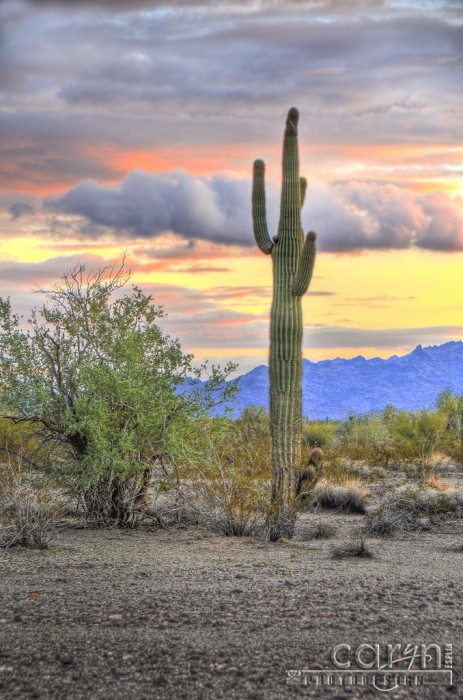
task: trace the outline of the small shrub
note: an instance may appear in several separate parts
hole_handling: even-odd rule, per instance
[[[245,476],[238,474],[230,467],[228,470],[217,469],[215,475],[204,473],[201,479],[197,473],[195,481],[182,485],[182,494],[186,503],[192,511],[197,513],[199,522],[207,525],[227,536],[249,536],[260,532],[265,522],[268,499],[268,485],[256,482]]]
[[[270,420],[269,415],[265,408],[261,406],[250,405],[245,407],[240,416],[235,422],[235,426],[242,438],[248,442],[252,441],[255,443],[263,440],[268,441],[270,437]]]
[[[268,511],[270,480],[270,455],[269,442],[262,433],[258,442],[249,439],[249,430],[257,430],[261,422],[252,428],[251,420],[260,421],[260,413],[245,416],[245,423],[226,419],[205,419],[196,423],[194,432],[182,436],[182,442],[178,441],[173,450],[174,466],[172,485],[186,508],[196,513],[199,521],[228,536],[245,536],[261,533]],[[265,422],[262,418],[263,433],[265,428]]]
[[[335,536],[336,532],[336,527],[329,523],[320,520],[320,521],[303,529],[301,529],[300,534],[301,539],[305,540],[320,539],[330,539]]]
[[[463,465],[463,441],[462,443],[456,444],[447,449],[447,452],[451,460],[455,463],[459,465]]]
[[[336,423],[332,421],[327,420],[325,421],[307,421],[303,423],[303,445],[309,450],[310,450],[316,447],[323,449],[324,451],[331,448],[333,444],[337,428]]]
[[[377,508],[368,512],[365,521],[364,532],[370,535],[381,537],[389,536],[401,531],[409,531],[425,529],[429,529],[429,525],[427,525],[417,518],[413,506],[408,499],[387,499],[380,504]]]
[[[433,466],[432,458],[434,453],[445,446],[448,436],[446,431],[447,423],[444,415],[427,411],[419,411],[415,413],[401,411],[394,415],[390,422],[391,436],[394,442],[396,455],[399,461],[419,465],[423,478],[429,477]]]
[[[372,463],[358,462],[353,462],[347,468],[347,474],[350,479],[354,479],[371,482],[375,482],[385,478],[387,476],[387,472],[383,467],[370,464]]]
[[[356,557],[371,558],[374,556],[372,551],[368,546],[364,538],[360,535],[340,543],[332,548],[331,555],[333,559],[341,559],[351,557]]]
[[[351,477],[349,471],[351,465],[351,461],[343,457],[338,450],[332,451],[324,452],[323,467],[323,478],[333,484],[342,484]]]
[[[364,514],[366,511],[366,502],[369,492],[358,483],[352,480],[339,485],[334,485],[322,480],[316,484],[313,490],[313,503],[325,508],[330,509],[353,513]]]
[[[435,518],[463,516],[463,493],[459,490],[438,481],[439,489],[419,486],[402,486],[382,501],[376,508],[368,512],[365,524],[365,532],[371,535],[382,536],[387,536],[399,531],[407,531],[429,529],[429,521]]]
[[[337,446],[343,456],[350,460],[362,460],[377,465],[387,466],[391,458],[391,443],[388,426],[381,415],[371,415],[357,416],[353,415],[339,427],[338,433]]]
[[[444,516],[463,517],[463,492],[453,487],[449,487],[443,490],[436,490],[432,488],[418,486],[412,487],[404,486],[398,491],[413,505],[415,515],[438,516]]]
[[[17,463],[2,463],[0,467],[1,496],[0,501],[0,521],[3,527],[0,533],[0,546],[7,548],[17,545],[39,549],[46,549],[56,535],[55,523],[62,512],[62,507],[56,493],[43,482],[43,478],[33,473],[21,470]]]

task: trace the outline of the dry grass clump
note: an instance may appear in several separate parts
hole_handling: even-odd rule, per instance
[[[299,534],[300,539],[305,541],[315,539],[329,539],[333,538],[336,534],[336,526],[321,520],[306,527],[300,529]]]
[[[430,458],[430,465],[433,470],[437,470],[451,466],[452,461],[450,456],[441,451],[434,451]]]
[[[36,474],[22,470],[18,463],[0,463],[0,546],[6,548],[20,545],[31,548],[46,549],[56,535],[56,522],[62,514],[63,506],[56,492],[50,487]]]
[[[433,489],[440,492],[444,492],[451,488],[455,489],[457,484],[442,481],[440,477],[435,474],[431,474],[425,482],[424,486],[428,488]]]
[[[385,499],[374,509],[368,512],[365,521],[364,531],[370,535],[381,537],[392,535],[400,531],[410,531],[422,529],[429,529],[429,526],[417,518],[413,504],[407,498],[394,497]]]
[[[438,489],[433,488],[426,486],[406,486],[402,487],[398,490],[413,506],[417,515],[463,517],[463,492],[450,484],[446,489],[442,483]]]
[[[334,559],[340,559],[352,557],[372,558],[374,555],[372,550],[370,549],[362,535],[354,536],[350,539],[342,542],[332,548],[331,553],[331,557]]]
[[[227,536],[248,536],[262,534],[267,515],[269,495],[269,486],[267,482],[250,479],[247,475],[237,474],[232,464],[223,469],[220,465],[215,465],[214,473],[203,472],[201,476],[197,470],[194,480],[184,481],[178,487],[177,495],[182,505],[182,512],[190,521],[195,520],[197,524],[205,525]]]
[[[381,501],[377,507],[368,512],[365,525],[365,532],[372,535],[385,536],[401,531],[409,531],[421,529],[429,529],[429,525],[435,518],[452,517],[463,517],[463,492],[451,485],[438,481],[435,489],[428,486],[403,486]]]
[[[347,474],[349,479],[361,480],[365,482],[375,482],[384,479],[387,475],[387,470],[380,466],[368,464],[367,462],[351,462],[347,468]]]
[[[341,484],[332,484],[325,480],[320,480],[315,486],[312,493],[312,503],[324,508],[334,510],[338,510],[351,513],[364,514],[366,511],[366,502],[370,492],[360,482],[351,479],[346,481]]]

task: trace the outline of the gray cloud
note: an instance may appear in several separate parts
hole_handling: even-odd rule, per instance
[[[177,148],[228,143],[243,144],[282,138],[279,117],[293,103],[300,107],[302,143],[413,142],[419,134],[429,142],[451,143],[460,139],[460,98],[462,85],[461,28],[455,24],[454,4],[446,1],[431,5],[421,0],[407,3],[371,2],[365,10],[364,3],[314,2],[146,2],[118,1],[36,2],[5,2],[0,12],[5,28],[1,51],[0,99],[5,108],[0,113],[0,135],[5,134],[3,156],[9,165],[3,184],[11,183],[11,172],[44,184],[54,178],[69,185],[87,176],[108,179],[117,165],[105,165],[105,157],[118,148]],[[249,153],[249,161],[259,154]]]
[[[48,200],[45,207],[57,213],[77,215],[98,226],[93,235],[106,234],[108,229],[116,235],[129,235],[151,239],[169,230],[188,241],[203,240],[225,245],[254,246],[250,207],[250,181],[234,179],[219,173],[209,179],[191,176],[181,169],[170,173],[150,174],[139,170],[130,172],[119,186],[103,186],[93,181],[84,181],[61,197]],[[318,235],[318,250],[330,252],[348,252],[369,249],[404,249],[412,246],[443,251],[463,251],[463,199],[442,193],[421,195],[399,186],[362,182],[332,184],[316,184],[309,187],[302,217],[304,230],[315,230]],[[267,194],[269,231],[274,232],[277,227],[279,198],[275,185],[269,184]],[[195,250],[176,243],[171,257],[196,257]],[[166,258],[166,252],[150,248],[149,256],[154,259]]]
[[[463,197],[451,199],[443,193],[435,193],[424,198],[423,207],[424,212],[429,222],[425,229],[419,235],[419,243],[420,247],[433,250],[453,251],[454,250],[463,250]]]
[[[331,187],[326,185],[309,187],[303,219],[306,228],[313,228],[319,235],[319,246],[322,251],[344,252],[368,249],[399,249],[413,246],[443,251],[463,251],[463,198],[457,197],[453,198],[444,193],[419,195],[407,189],[395,186],[361,182],[352,182]]]
[[[24,215],[33,214],[35,210],[33,206],[27,202],[23,201],[14,202],[8,206],[8,210],[11,216],[11,220],[17,219]]]
[[[184,7],[206,6],[221,4],[227,6],[236,4],[231,0],[188,0],[81,0],[25,0],[25,4],[39,9],[44,8],[57,8],[62,7],[71,10],[94,9],[92,10],[111,9],[118,12],[132,12],[138,9],[147,9],[152,10],[160,8],[167,9],[173,6]]]
[[[250,182],[245,180],[235,180],[223,175],[216,175],[210,180],[191,176],[181,169],[169,174],[151,174],[138,170],[130,172],[118,187],[100,186],[94,181],[85,181],[68,191],[62,198],[47,200],[46,208],[59,212],[84,216],[92,222],[109,228],[116,232],[151,238],[170,230],[189,240],[200,239],[230,245],[252,245],[249,207],[250,195]]]

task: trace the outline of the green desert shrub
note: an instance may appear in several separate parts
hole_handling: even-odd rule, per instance
[[[458,447],[463,447],[463,394],[460,395],[453,393],[448,386],[437,396],[436,403],[436,409],[438,413],[444,416],[446,423],[446,430],[448,438],[448,449],[453,450]]]
[[[310,451],[312,448],[317,447],[321,448],[324,452],[332,448],[334,442],[337,429],[337,425],[336,422],[327,420],[323,421],[319,420],[313,421],[308,420],[303,423],[302,443],[304,447]]]
[[[372,467],[386,468],[394,462],[394,447],[387,422],[381,412],[359,416],[351,415],[348,420],[338,424],[335,438],[333,442],[333,448],[341,458],[351,463],[362,462]]]
[[[20,461],[24,467],[28,467],[32,470],[47,473],[63,458],[63,448],[59,445],[50,445],[48,441],[44,440],[41,433],[42,425],[39,421],[23,421],[16,418],[8,418],[0,416],[0,461],[15,463]]]
[[[446,420],[444,415],[427,411],[420,411],[413,413],[402,411],[394,416],[390,423],[391,436],[394,442],[396,459],[400,462],[417,464],[420,468],[424,477],[430,473],[432,466],[432,457],[435,452],[443,449],[447,443],[448,437],[446,430]]]
[[[177,434],[177,440],[170,443],[170,451],[174,461],[171,484],[186,507],[197,514],[199,521],[227,535],[247,535],[256,534],[262,530],[267,515],[270,489],[271,458],[269,440],[250,441],[246,431],[241,424],[226,418],[206,418],[188,426]]]
[[[357,416],[353,415],[339,427],[337,435],[339,448],[348,456],[361,459],[369,455],[370,450],[381,444],[385,444],[390,439],[388,428],[381,415],[369,415]]]
[[[0,299],[0,399],[5,411],[34,427],[49,450],[60,450],[66,453],[64,459],[52,461],[54,475],[66,489],[80,496],[88,518],[101,525],[126,526],[133,524],[134,508],[147,471],[155,468],[159,455],[165,453],[170,434],[177,426],[194,419],[219,402],[227,402],[235,388],[234,383],[224,381],[235,367],[230,362],[223,372],[216,368],[193,368],[191,355],[183,353],[179,341],[165,334],[162,328],[163,308],[154,304],[152,297],[135,286],[122,294],[131,276],[122,262],[89,272],[82,263],[63,275],[60,283],[41,291],[45,299],[43,306],[31,310],[27,330],[18,315],[13,312],[9,299]],[[209,375],[206,383],[190,382],[189,377],[199,378],[203,369]]]
[[[248,405],[242,412],[239,418],[235,419],[235,426],[242,440],[257,442],[263,440],[267,441],[270,437],[270,420],[268,412],[263,406]]]

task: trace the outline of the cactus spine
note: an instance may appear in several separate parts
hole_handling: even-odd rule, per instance
[[[287,116],[283,147],[283,174],[279,225],[277,235],[271,240],[267,230],[265,200],[265,163],[257,159],[254,164],[252,200],[253,225],[256,242],[261,251],[272,256],[273,268],[273,297],[271,310],[269,366],[270,374],[270,418],[272,441],[272,457],[273,469],[271,503],[268,525],[270,539],[275,540],[282,536],[293,536],[296,517],[295,488],[296,484],[296,474],[301,465],[302,409],[302,337],[303,327],[301,297],[307,290],[311,279],[315,256],[315,233],[309,232],[305,241],[300,216],[307,185],[305,178],[299,178],[299,162],[297,128],[299,115],[297,108],[291,108]]]

